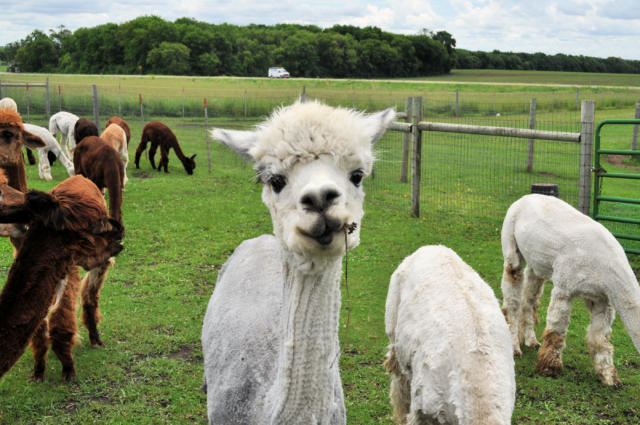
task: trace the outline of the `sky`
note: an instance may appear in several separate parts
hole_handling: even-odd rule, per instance
[[[540,52],[551,54],[559,53],[600,57],[616,56],[626,59],[640,60],[640,0],[378,0],[280,0],[275,2],[263,0],[137,0],[133,2],[94,0],[0,0],[0,45],[22,39],[35,29],[45,31],[63,25],[70,30],[110,23],[122,23],[143,15],[157,15],[170,22],[183,16],[214,24],[226,23],[239,25],[288,23],[311,24],[324,28],[339,24],[362,26],[376,26],[387,32],[403,34],[416,34],[423,29],[448,32],[456,39],[458,48],[483,51]]]

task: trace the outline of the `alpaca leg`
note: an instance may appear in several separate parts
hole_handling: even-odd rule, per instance
[[[48,325],[48,321],[46,317],[41,323],[32,337],[30,344],[34,359],[34,372],[29,378],[30,381],[40,382],[44,381],[44,377],[48,350],[49,346]]]
[[[61,298],[56,304],[50,315],[49,335],[50,335],[52,351],[56,354],[62,365],[62,378],[68,381],[74,378],[76,374],[74,364],[72,352],[75,337],[77,332],[76,313],[77,299],[79,288],[80,279],[77,267],[73,267],[67,275],[67,283]]]
[[[136,149],[134,161],[136,168],[139,169],[139,164],[140,158],[143,152],[146,148],[147,144],[148,141],[144,139],[141,139],[141,141]]]
[[[43,149],[38,149],[38,153],[39,161],[38,160],[39,177],[44,180],[48,181],[52,180],[51,172],[51,168],[47,152]]]
[[[520,312],[520,302],[522,287],[522,281],[523,279],[521,266],[512,266],[511,264],[505,263],[501,285],[503,296],[503,305],[502,309],[509,326],[511,336],[514,355],[522,356],[520,346],[519,334]]]
[[[588,344],[590,356],[595,370],[602,384],[609,386],[621,386],[622,384],[618,377],[617,371],[613,362],[613,346],[609,341],[612,330],[611,325],[615,317],[615,311],[611,305],[605,301],[601,300],[596,302],[591,300],[585,299],[585,305],[590,313],[590,323],[587,329],[586,339]]]
[[[26,150],[28,162],[30,165],[34,165],[36,164],[36,160],[32,151],[30,148],[26,148]]]
[[[161,162],[159,166],[159,171],[162,166],[164,169],[165,173],[168,173],[169,150],[169,149],[163,145],[160,149],[161,149]]]
[[[82,316],[83,322],[89,333],[90,341],[92,347],[99,347],[105,345],[100,338],[97,328],[97,324],[101,317],[99,313],[99,299],[100,291],[106,278],[108,270],[113,264],[115,260],[111,259],[101,266],[91,270],[84,277],[82,283],[82,299],[83,311]]]
[[[407,424],[407,416],[410,411],[411,392],[410,387],[410,383],[406,375],[402,373],[396,355],[395,349],[391,348],[384,363],[384,366],[387,372],[391,374],[391,383],[390,398],[393,406],[394,416],[396,423],[402,425]]]
[[[156,169],[155,160],[155,156],[158,145],[157,144],[152,142],[150,147],[149,150],[149,159],[153,169]],[[159,166],[158,169],[159,171]]]
[[[551,294],[551,300],[548,309],[546,327],[543,336],[543,342],[538,354],[538,359],[536,367],[539,373],[548,376],[555,376],[563,370],[562,355],[562,351],[565,346],[565,342],[570,319],[570,315],[572,307],[571,302],[571,298],[555,285]]]
[[[128,179],[126,172],[127,172],[127,168],[129,160],[127,149],[126,145],[125,145],[122,150],[120,154],[121,159],[123,163],[124,175],[123,182],[123,186],[127,183]]]
[[[544,289],[543,285],[544,279],[537,276],[529,265],[524,269],[524,278],[522,291],[521,308],[521,314],[519,328],[522,335],[519,335],[519,340],[524,342],[525,346],[536,348],[540,346],[535,334],[534,326],[538,322],[537,317],[537,310],[539,306],[539,300]]]

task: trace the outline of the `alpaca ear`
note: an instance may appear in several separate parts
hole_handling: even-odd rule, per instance
[[[121,223],[117,220],[110,217],[103,217],[92,225],[90,232],[96,235],[103,235],[107,234],[117,238],[119,234],[121,239],[124,232],[124,228]]]
[[[64,212],[60,207],[59,203],[53,196],[48,193],[34,190],[30,190],[25,195],[25,204],[28,208],[34,218],[37,218],[47,226],[51,226],[57,229],[63,229],[65,226],[65,216]]]
[[[36,149],[41,148],[46,146],[45,142],[39,137],[23,129],[22,134],[22,140],[24,144],[28,147],[32,149]]]
[[[195,159],[193,158],[195,158],[197,154],[195,154],[191,156],[190,159],[193,160]]]
[[[211,133],[213,138],[220,141],[225,145],[231,148],[237,153],[247,159],[254,160],[254,158],[250,155],[249,150],[254,146],[257,141],[257,136],[256,132],[250,131],[229,130],[221,129],[214,129]]]
[[[366,116],[367,127],[370,132],[369,136],[371,141],[372,145],[376,143],[383,135],[390,124],[395,118],[396,116],[395,108],[388,108],[384,110],[376,113],[374,113]]]

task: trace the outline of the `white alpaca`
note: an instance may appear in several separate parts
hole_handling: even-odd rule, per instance
[[[37,149],[38,153],[38,159],[39,177],[44,180],[48,181],[52,180],[51,172],[51,168],[48,156],[49,152],[53,153],[60,161],[66,169],[69,176],[75,175],[73,162],[66,156],[55,138],[46,128],[26,123],[24,125],[25,130],[41,138],[45,142],[46,146],[42,148]]]
[[[385,367],[392,376],[391,397],[396,421],[400,424],[418,425],[423,424],[497,425],[510,423],[515,400],[515,374],[508,327],[494,293],[481,277],[452,250],[443,246],[426,246],[419,249],[404,260],[392,275],[386,302],[385,328],[390,341]]]
[[[373,160],[372,146],[396,115],[391,109],[367,116],[351,110],[310,103],[299,103],[280,109],[254,131],[213,130],[213,137],[255,162],[255,168],[264,185],[261,197],[271,212],[275,236],[265,235],[243,242],[221,269],[204,321],[202,336],[208,415],[210,424],[346,424],[345,409],[339,369],[339,328],[341,260],[346,251],[358,245],[364,198],[361,180],[371,172]]]
[[[72,152],[76,145],[74,130],[75,125],[79,118],[79,117],[69,112],[61,111],[51,116],[49,123],[49,131],[55,138],[59,131],[61,135],[60,144],[67,157],[71,158],[73,157]]]
[[[569,325],[572,299],[582,297],[591,317],[586,338],[594,368],[604,385],[621,385],[613,360],[613,347],[610,343],[611,325],[618,312],[637,350],[640,351],[640,288],[622,247],[606,228],[563,201],[551,196],[532,194],[523,197],[511,205],[506,214],[502,229],[502,247],[504,258],[504,271],[502,280],[503,306],[510,328],[514,354],[521,355],[520,344],[522,338],[528,347],[540,346],[534,332],[535,312],[545,279],[552,279],[553,285],[542,346],[538,354],[537,370],[544,375],[556,376],[562,369],[562,354]]]
[[[3,97],[5,98],[0,99],[0,109],[5,108],[11,109],[12,110],[16,112],[18,112],[18,110],[16,102],[12,98],[8,97]]]

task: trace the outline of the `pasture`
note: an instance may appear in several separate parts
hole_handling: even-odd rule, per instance
[[[72,384],[61,381],[59,361],[51,353],[44,384],[27,383],[33,364],[29,350],[0,382],[0,423],[25,424],[95,423],[108,424],[206,423],[206,398],[199,390],[202,380],[201,324],[220,267],[242,240],[271,232],[271,219],[260,199],[261,186],[256,184],[252,167],[221,146],[211,143],[212,173],[208,173],[206,136],[201,116],[203,95],[208,97],[211,108],[209,124],[248,129],[269,107],[294,100],[304,84],[308,93],[333,103],[375,110],[394,103],[402,110],[405,96],[421,95],[450,105],[457,89],[476,100],[477,112],[463,118],[442,117],[448,121],[496,122],[494,105],[515,105],[507,115],[509,121],[527,125],[527,110],[520,110],[532,96],[545,105],[541,122],[576,122],[575,88],[512,86],[487,87],[462,82],[453,86],[410,82],[378,82],[306,80],[272,81],[264,79],[65,76],[50,76],[50,85],[64,84],[64,101],[79,108],[68,110],[91,119],[89,83],[97,83],[101,93],[110,93],[101,114],[101,127],[117,106],[117,87],[133,106],[125,116],[131,126],[129,179],[124,196],[125,250],[119,255],[101,293],[101,311],[104,318],[99,326],[106,348],[90,349],[86,328],[78,327],[83,341],[73,350],[78,376]],[[410,188],[395,181],[399,135],[389,132],[378,146],[380,166],[374,179],[365,180],[366,199],[360,246],[348,254],[343,275],[340,339],[342,376],[349,424],[392,424],[388,378],[382,366],[388,340],[384,332],[384,308],[389,278],[402,259],[424,244],[443,244],[452,248],[491,285],[499,299],[502,268],[500,229],[506,206],[524,193],[520,187],[501,195],[506,201],[488,202],[480,197],[471,209],[473,194],[463,183],[472,179],[468,169],[454,177],[437,179],[425,175],[421,218],[409,216]],[[614,360],[624,386],[618,389],[602,387],[592,367],[584,337],[589,318],[581,300],[575,301],[564,357],[565,367],[558,379],[543,377],[535,372],[536,351],[525,347],[516,362],[517,393],[513,424],[638,424],[639,417],[640,358],[619,319],[615,321],[611,341],[615,348]],[[162,120],[174,130],[186,155],[197,153],[195,174],[189,177],[171,151],[168,174],[153,171],[145,156],[138,171],[132,161],[143,125],[136,114],[137,92],[143,91],[150,104],[157,101],[158,109],[144,118]],[[622,89],[580,89],[582,99],[602,95],[602,108],[597,108],[596,122],[605,118],[632,118],[634,101],[640,93]],[[29,187],[47,191],[67,176],[58,161],[52,168],[53,182],[38,180],[37,166],[27,166]],[[0,243],[0,269],[5,276],[12,261],[9,241]],[[614,129],[608,137],[616,148],[628,143],[630,130]],[[537,336],[543,331],[550,290],[548,283],[541,304]],[[607,185],[621,197],[638,191],[622,181]],[[471,164],[486,161],[476,149],[456,151]],[[245,92],[261,92],[245,119],[243,97]],[[491,162],[496,181],[514,178],[513,170],[500,170]],[[187,120],[180,116],[182,86],[189,106]],[[433,164],[434,175],[449,177],[447,164]],[[40,82],[44,77],[2,74],[0,80],[32,78]],[[453,194],[445,204],[431,197],[434,192]],[[610,165],[612,171],[635,164]],[[34,108],[35,123],[45,124]],[[54,96],[51,112],[58,111]],[[441,140],[437,133],[427,140]]]

